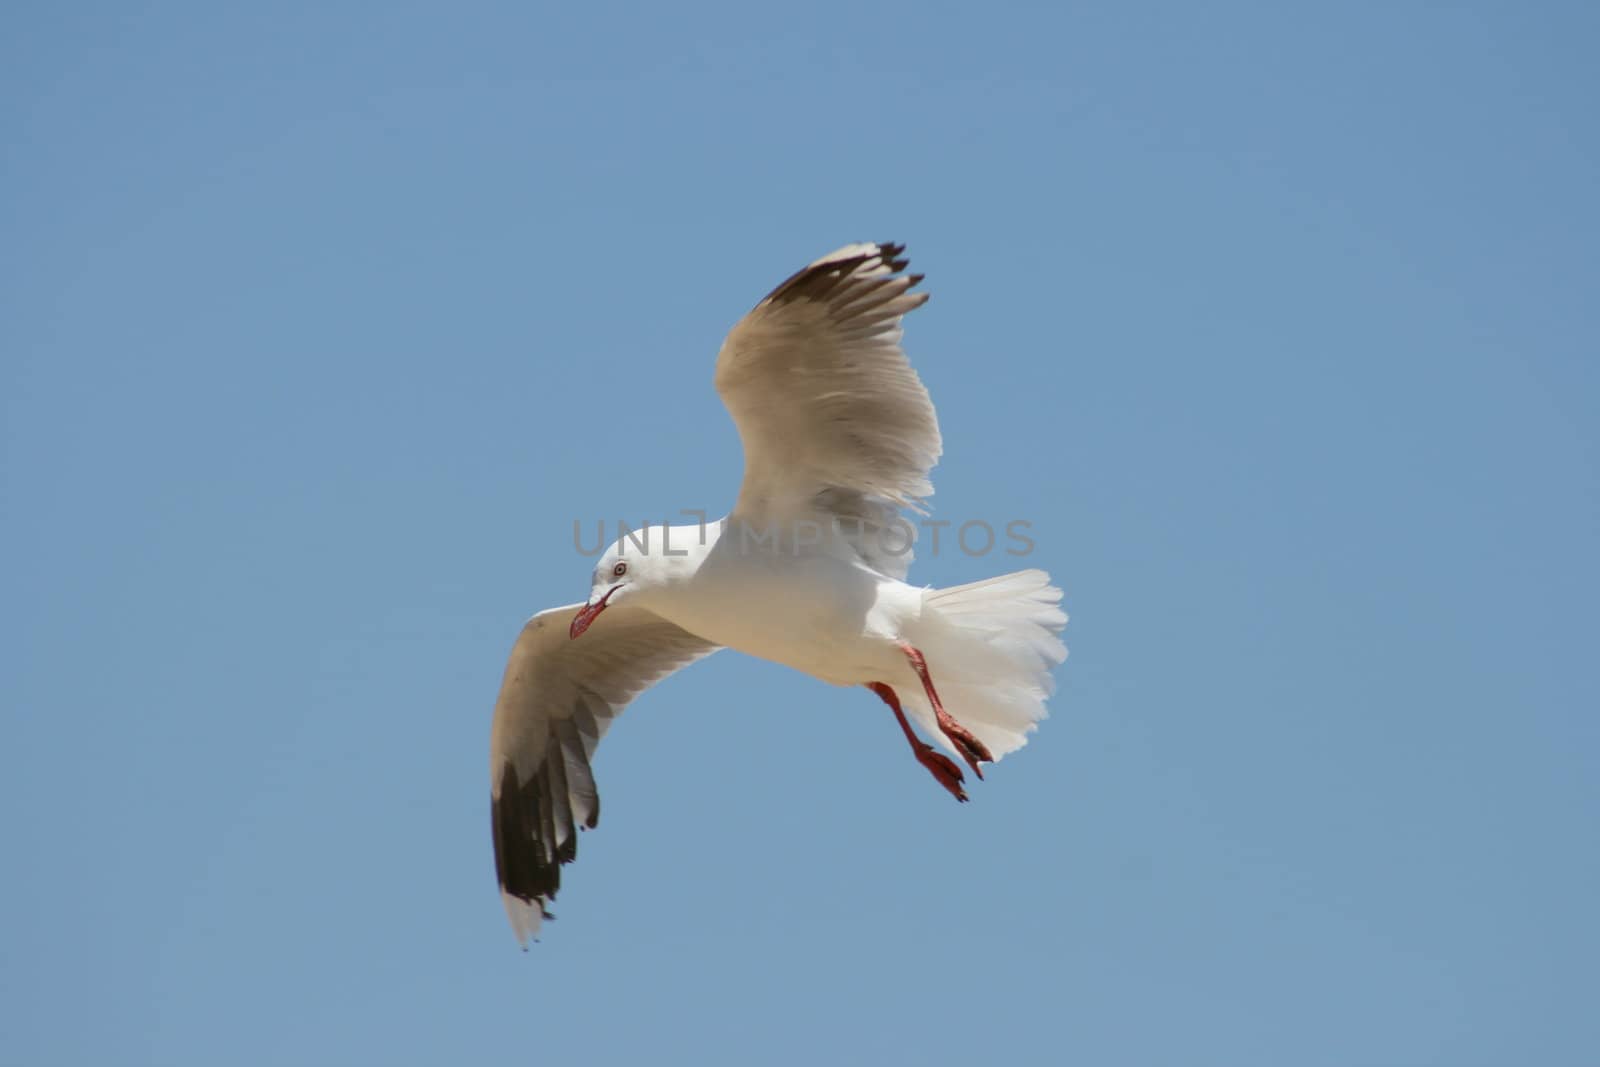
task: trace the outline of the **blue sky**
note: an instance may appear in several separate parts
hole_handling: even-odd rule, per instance
[[[1396,1064],[1593,1063],[1600,801],[1593,606],[1597,597],[1597,93],[1591,5],[424,5],[165,5],[13,6],[0,44],[3,477],[3,852],[0,1061],[33,1064],[326,1062]],[[958,807],[916,766],[877,700],[730,654],[702,663],[641,698],[607,739],[596,764],[605,804],[539,946],[517,952],[494,891],[487,808],[488,717],[510,642],[527,614],[583,596],[590,563],[570,548],[573,518],[643,521],[732,504],[741,456],[709,381],[721,335],[772,283],[840,243],[903,240],[934,298],[910,320],[906,347],[938,404],[945,437],[935,516],[1029,521],[1073,618],[1051,720]],[[1014,565],[947,552],[918,561],[915,581],[955,585]]]

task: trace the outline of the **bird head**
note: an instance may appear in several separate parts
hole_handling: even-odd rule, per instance
[[[597,563],[592,573],[590,594],[587,601],[574,617],[569,632],[571,639],[579,638],[607,607],[627,596],[642,576],[645,557],[637,555],[630,557],[625,551],[621,541],[608,550]]]

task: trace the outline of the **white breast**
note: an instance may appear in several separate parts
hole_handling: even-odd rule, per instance
[[[849,685],[878,680],[897,665],[899,654],[888,636],[899,631],[889,616],[903,613],[907,606],[920,604],[920,592],[850,562],[826,556],[728,550],[711,552],[691,581],[653,609],[676,624],[705,639],[762,659],[781,663],[834,684]]]

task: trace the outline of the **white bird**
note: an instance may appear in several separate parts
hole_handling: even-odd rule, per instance
[[[745,473],[732,513],[705,526],[654,527],[618,538],[594,567],[587,601],[542,611],[528,622],[515,642],[494,711],[491,741],[492,828],[499,886],[513,928],[523,947],[537,933],[559,888],[560,866],[575,859],[578,830],[596,826],[600,804],[590,761],[607,727],[636,695],[665,676],[724,647],[783,664],[838,686],[867,686],[892,709],[918,761],[958,800],[966,801],[962,768],[919,738],[905,716],[982,778],[981,767],[1022,746],[1045,713],[1052,668],[1063,661],[1061,593],[1042,570],[1026,570],[947,589],[918,588],[903,581],[910,562],[908,527],[899,509],[919,510],[942,447],[934,407],[900,347],[902,316],[925,302],[898,244],[849,244],[811,264],[778,286],[731,330],[718,355],[714,384],[735,421],[745,452]]]

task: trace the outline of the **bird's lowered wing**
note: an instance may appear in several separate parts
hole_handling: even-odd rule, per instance
[[[579,641],[570,640],[568,628],[581,603],[542,611],[527,622],[514,645],[494,711],[490,762],[492,825],[497,874],[505,907],[516,935],[523,944],[536,935],[560,884],[560,865],[575,859],[577,831],[597,825],[600,803],[589,761],[611,721],[642,690],[718,648],[650,612],[622,603],[605,611]]]

